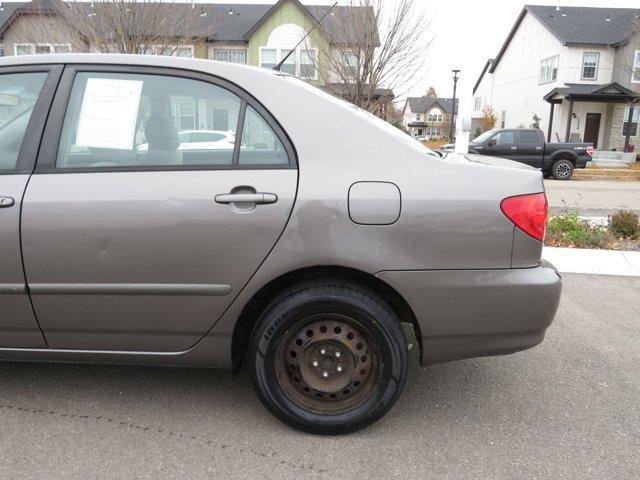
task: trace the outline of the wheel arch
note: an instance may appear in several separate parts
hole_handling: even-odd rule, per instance
[[[257,291],[245,304],[235,324],[232,339],[232,359],[234,373],[238,373],[241,368],[253,330],[263,310],[275,295],[296,284],[307,281],[326,279],[332,279],[347,280],[371,289],[376,293],[381,296],[398,317],[401,322],[412,324],[420,350],[420,354],[422,359],[422,338],[419,325],[412,309],[408,303],[398,291],[372,274],[357,269],[340,266],[312,266],[288,272],[270,281]]]
[[[575,165],[578,157],[576,153],[570,150],[563,149],[553,153],[550,159],[553,162],[560,160],[566,160],[571,161],[575,168]]]

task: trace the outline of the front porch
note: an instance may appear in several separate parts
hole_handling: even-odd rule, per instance
[[[603,85],[585,84],[567,84],[563,87],[556,88],[543,97],[550,105],[549,121],[547,131],[547,140],[551,142],[592,142],[599,158],[615,157],[634,148],[640,149],[640,133],[638,127],[640,95],[616,83]],[[617,152],[617,155],[607,155],[607,152]],[[632,154],[628,158],[636,158]]]

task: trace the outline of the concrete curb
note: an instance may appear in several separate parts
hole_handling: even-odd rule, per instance
[[[581,249],[550,247],[543,247],[543,258],[549,261],[562,273],[577,273],[606,275],[629,276],[640,276],[640,252],[588,249]]]

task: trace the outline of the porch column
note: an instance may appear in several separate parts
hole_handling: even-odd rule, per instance
[[[554,115],[554,110],[555,104],[551,102],[550,107],[550,114],[548,127],[547,142],[551,142],[552,134],[552,130]]]
[[[624,152],[627,152],[629,145],[630,141],[631,125],[633,119],[634,107],[633,105],[629,105],[629,115],[627,121],[627,129],[625,137]]]
[[[572,121],[573,111],[574,102],[573,100],[569,100],[569,109],[567,122],[565,140],[568,143],[570,140],[571,125]]]

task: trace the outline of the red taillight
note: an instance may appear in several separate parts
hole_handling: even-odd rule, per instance
[[[548,205],[545,193],[537,193],[506,198],[501,203],[501,210],[519,229],[533,238],[542,242],[545,237],[548,213]]]
[[[590,146],[586,148],[586,151],[589,156],[593,156],[594,152],[594,147],[592,146]]]

